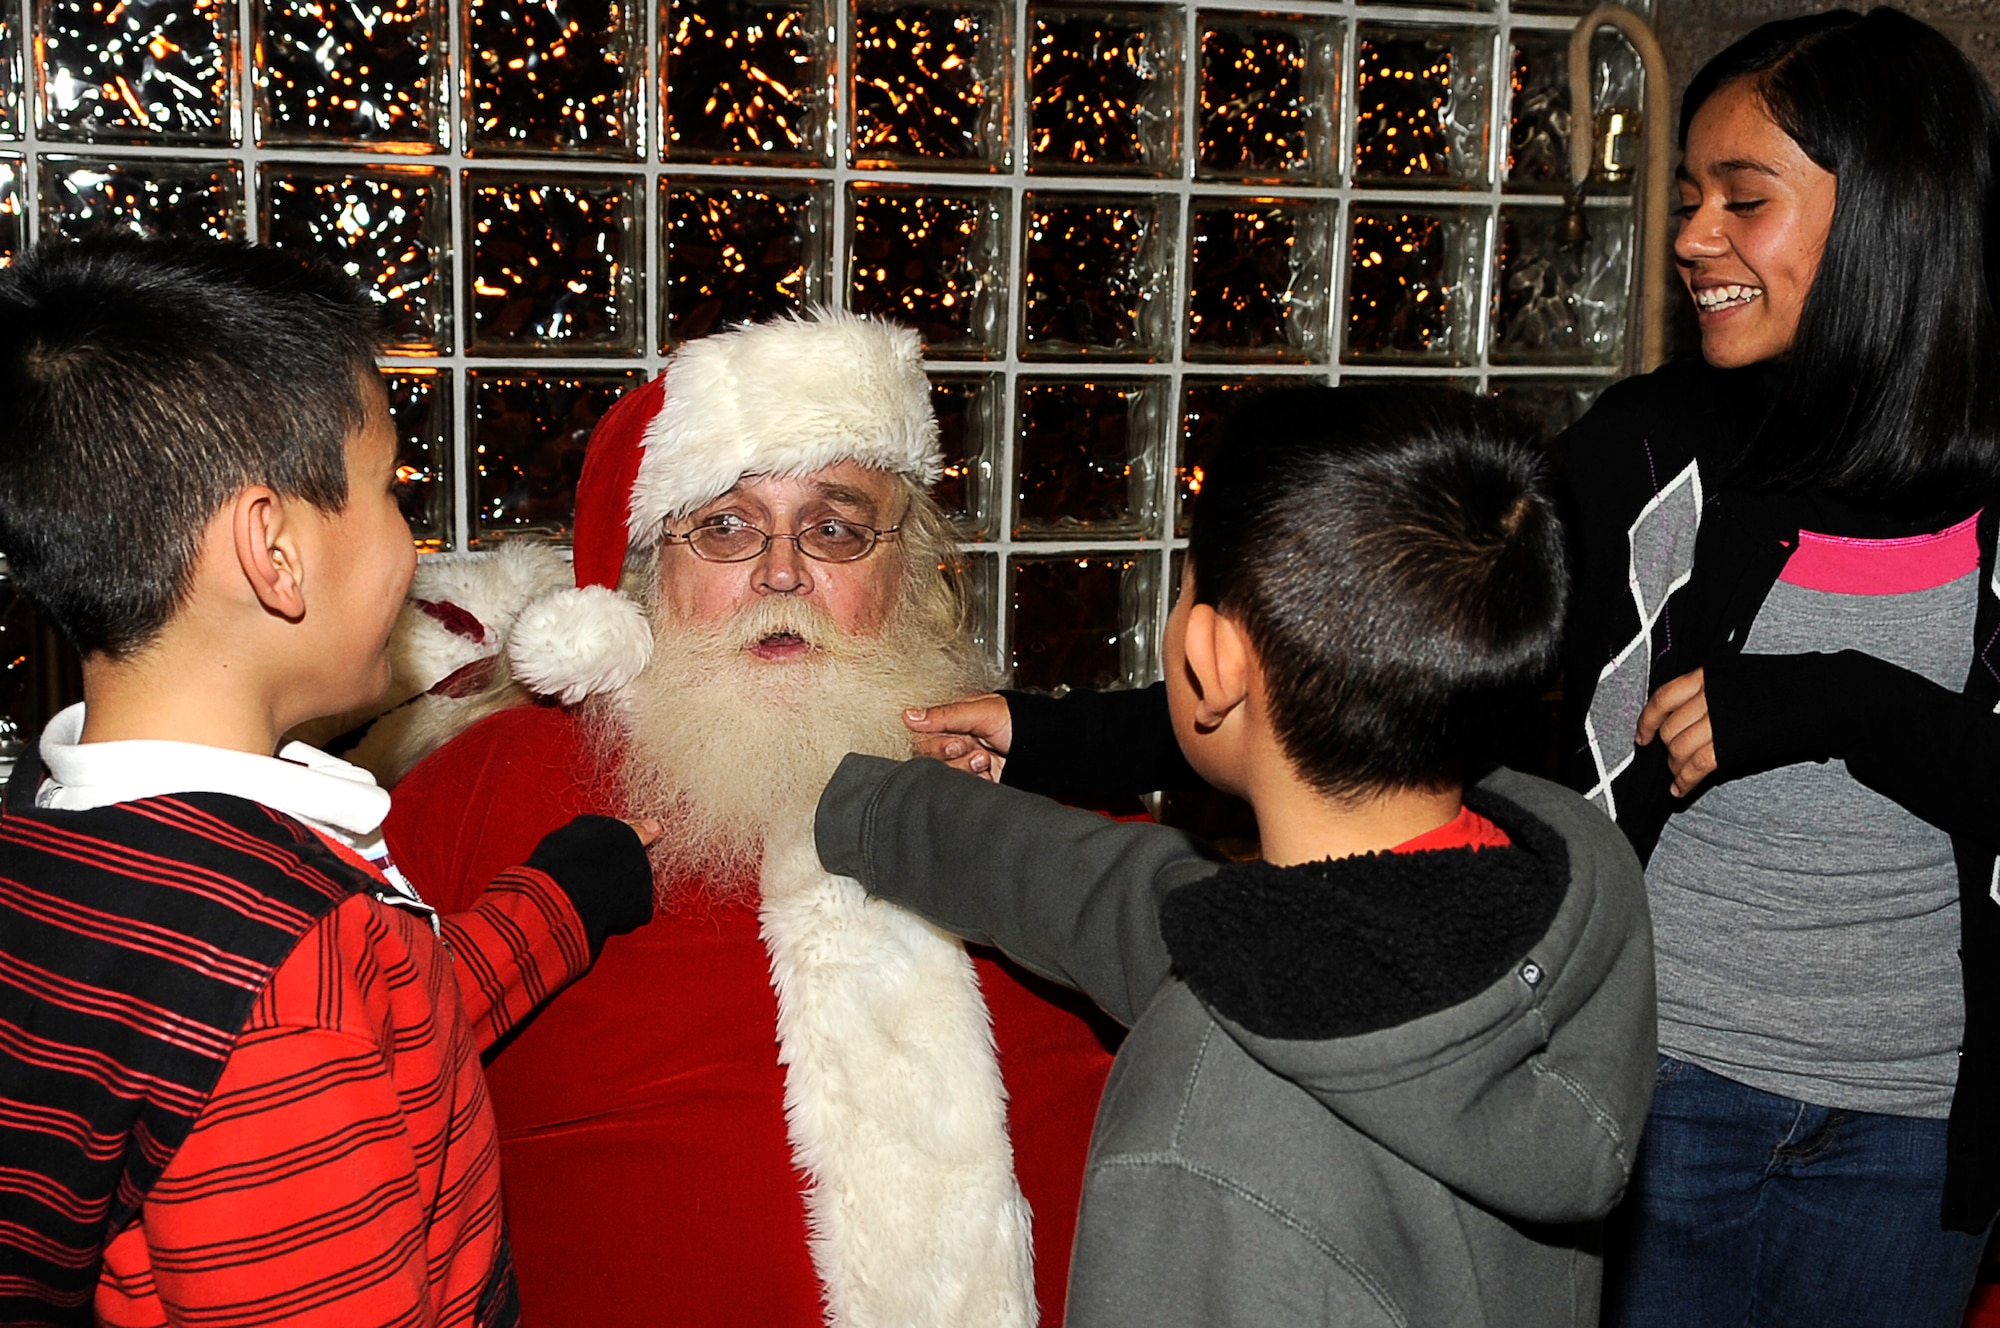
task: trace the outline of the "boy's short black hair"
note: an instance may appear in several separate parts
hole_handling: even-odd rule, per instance
[[[1190,543],[1197,597],[1243,625],[1261,659],[1275,733],[1301,777],[1326,795],[1345,799],[1389,790],[1459,786],[1483,775],[1529,700],[1557,663],[1567,590],[1562,532],[1548,484],[1546,453],[1500,407],[1451,388],[1345,386],[1276,389],[1247,400],[1228,420],[1197,500]]]
[[[106,238],[43,244],[0,275],[0,545],[17,580],[81,651],[125,658],[151,641],[177,611],[188,591],[201,532],[232,495],[255,483],[335,512],[347,501],[345,443],[366,418],[380,320],[371,302],[337,269],[290,254],[241,244]]]

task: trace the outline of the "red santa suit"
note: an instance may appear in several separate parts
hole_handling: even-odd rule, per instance
[[[1059,1322],[1089,1133],[1111,1056],[1090,1013],[1071,996],[982,954],[823,869],[812,847],[809,806],[767,839],[756,881],[669,882],[675,903],[640,930],[610,940],[593,970],[554,998],[488,1059],[524,1316],[545,1328],[672,1324],[861,1328],[1002,1328]],[[644,669],[653,637],[643,614],[617,590],[630,553],[656,544],[665,523],[725,493],[743,474],[804,475],[844,459],[931,483],[941,462],[916,335],[833,311],[741,329],[688,343],[657,380],[624,396],[594,431],[578,490],[573,588],[527,605],[510,621],[506,651],[516,677],[567,704],[623,688]],[[451,912],[553,826],[580,812],[621,812],[617,772],[595,756],[574,710],[537,703],[492,714],[419,763],[399,785],[385,833],[403,874],[436,906]]]
[[[805,1325],[821,1323],[823,1290],[809,1253],[805,1190],[787,1131],[772,956],[762,936],[754,887],[748,898],[718,903],[698,892],[633,933],[610,939],[594,969],[546,1005],[487,1065],[500,1133],[503,1183],[526,1319],[553,1328],[626,1325]],[[419,764],[399,786],[386,830],[394,860],[425,897],[447,912],[466,906],[499,869],[523,859],[541,835],[579,813],[616,811],[615,792],[586,749],[571,711],[527,705],[492,715]],[[1033,1216],[1034,1292],[1043,1324],[1058,1324],[1088,1137],[1110,1057],[1094,1023],[1069,995],[983,954],[972,960],[998,1045],[1017,1180]],[[924,1121],[888,1120],[881,1128],[924,1129]]]

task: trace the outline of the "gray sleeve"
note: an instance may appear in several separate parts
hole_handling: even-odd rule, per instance
[[[994,785],[928,760],[901,762],[850,754],[820,798],[815,827],[818,852],[826,869],[856,878],[872,893],[905,906],[966,940],[996,947],[1035,972],[1086,994],[1129,1027],[1169,976],[1170,960],[1158,926],[1159,902],[1168,890],[1213,872],[1216,866],[1181,833],[1152,824],[1125,823]]]

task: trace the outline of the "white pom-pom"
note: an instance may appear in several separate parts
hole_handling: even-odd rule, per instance
[[[643,670],[650,657],[653,634],[638,605],[612,589],[596,586],[566,589],[531,602],[516,618],[508,644],[509,661],[516,677],[532,691],[573,704],[593,694],[621,689]]]

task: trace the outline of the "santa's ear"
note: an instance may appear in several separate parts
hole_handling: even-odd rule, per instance
[[[267,486],[252,485],[239,492],[226,508],[232,547],[238,569],[252,593],[269,613],[296,623],[305,615],[305,565],[297,521],[283,498]]]
[[[1196,694],[1195,722],[1204,730],[1217,727],[1248,698],[1251,678],[1255,670],[1254,655],[1243,627],[1208,604],[1196,604],[1189,610],[1185,627],[1184,650],[1187,666],[1193,676]]]

